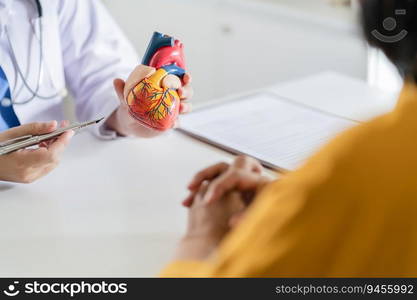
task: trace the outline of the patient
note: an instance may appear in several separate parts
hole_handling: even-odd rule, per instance
[[[343,133],[310,159],[302,168],[286,175],[278,181],[272,182],[262,176],[260,163],[248,158],[240,157],[231,165],[219,164],[199,172],[189,186],[191,193],[184,203],[189,209],[189,223],[187,233],[181,241],[174,261],[162,271],[162,276],[239,277],[417,277],[417,30],[417,0],[402,1],[390,0],[363,0],[361,4],[364,31],[369,43],[383,50],[396,65],[406,82],[394,111]],[[388,32],[386,17],[396,17],[398,27]],[[409,33],[399,41],[393,41],[392,36],[404,29]],[[395,15],[397,9],[406,10],[406,15]],[[371,34],[376,29],[385,36]]]

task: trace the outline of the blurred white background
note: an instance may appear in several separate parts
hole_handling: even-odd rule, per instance
[[[326,0],[117,0],[103,0],[112,14],[134,44],[140,56],[143,55],[153,30],[176,36],[183,41],[186,47],[186,55],[189,71],[193,74],[196,93],[194,100],[196,103],[244,90],[255,89],[282,81],[293,79],[327,70],[333,70],[365,80],[368,73],[368,52],[360,33],[356,18],[356,11],[349,6],[342,4],[350,1]]]

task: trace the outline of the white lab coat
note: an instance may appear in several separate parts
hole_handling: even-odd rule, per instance
[[[75,99],[77,118],[81,121],[91,120],[102,117],[107,117],[118,107],[119,103],[113,88],[113,79],[119,77],[125,79],[138,63],[138,57],[132,46],[99,0],[42,0],[43,12],[43,31],[44,71],[42,75],[42,82],[39,95],[52,95],[66,86]],[[18,63],[32,89],[36,89],[39,67],[39,43],[38,14],[34,0],[0,0],[0,64],[8,78],[13,100],[18,102],[26,100],[32,95],[23,85],[23,81],[17,74],[17,70],[12,60],[11,50],[5,34],[6,25]],[[46,100],[36,99],[27,104],[21,105],[14,105],[15,111],[22,124],[35,121],[59,120],[64,118],[62,108],[62,95],[54,99]],[[115,133],[100,127],[94,130],[97,135],[106,138],[115,138]]]

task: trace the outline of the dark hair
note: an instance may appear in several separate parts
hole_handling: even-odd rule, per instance
[[[364,33],[366,38],[371,45],[381,49],[392,62],[396,65],[402,76],[408,79],[413,79],[417,84],[417,0],[361,0],[362,11],[361,16]],[[398,39],[391,39],[396,36]]]

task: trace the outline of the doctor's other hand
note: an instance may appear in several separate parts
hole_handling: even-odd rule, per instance
[[[246,156],[238,156],[232,164],[223,163],[219,163],[205,169],[197,173],[191,181],[188,186],[190,193],[188,197],[183,201],[183,205],[187,207],[191,206],[198,191],[204,183],[208,183],[207,192],[205,193],[203,201],[209,203],[218,201],[230,192],[236,192],[240,193],[246,204],[249,205],[259,191],[262,188],[272,180],[262,174],[263,168],[260,162],[253,158]]]
[[[154,137],[163,133],[161,132],[142,125],[129,113],[129,109],[124,97],[125,82],[121,79],[116,79],[114,82],[114,87],[121,104],[119,108],[109,117],[106,123],[109,128],[114,130],[121,135],[126,136],[144,137],[147,138]],[[180,109],[180,114],[184,114],[191,111],[191,105],[187,102],[193,95],[193,89],[191,85],[192,80],[190,74],[185,74],[182,83],[177,76],[169,75],[163,80],[163,86],[177,90],[181,100]],[[150,70],[144,70],[144,75],[146,72],[146,77],[150,76],[155,70],[154,68],[146,67]]]
[[[68,131],[57,138],[41,145],[35,149],[24,149],[5,155],[0,156],[0,181],[6,181],[20,183],[31,183],[47,174],[57,167],[61,155],[70,141],[74,133],[73,131]],[[57,121],[52,121],[45,123],[33,123],[20,126],[0,133],[0,142],[2,142],[19,137],[27,135],[40,135],[49,133],[56,130],[58,126]],[[65,121],[61,126],[65,126]]]

